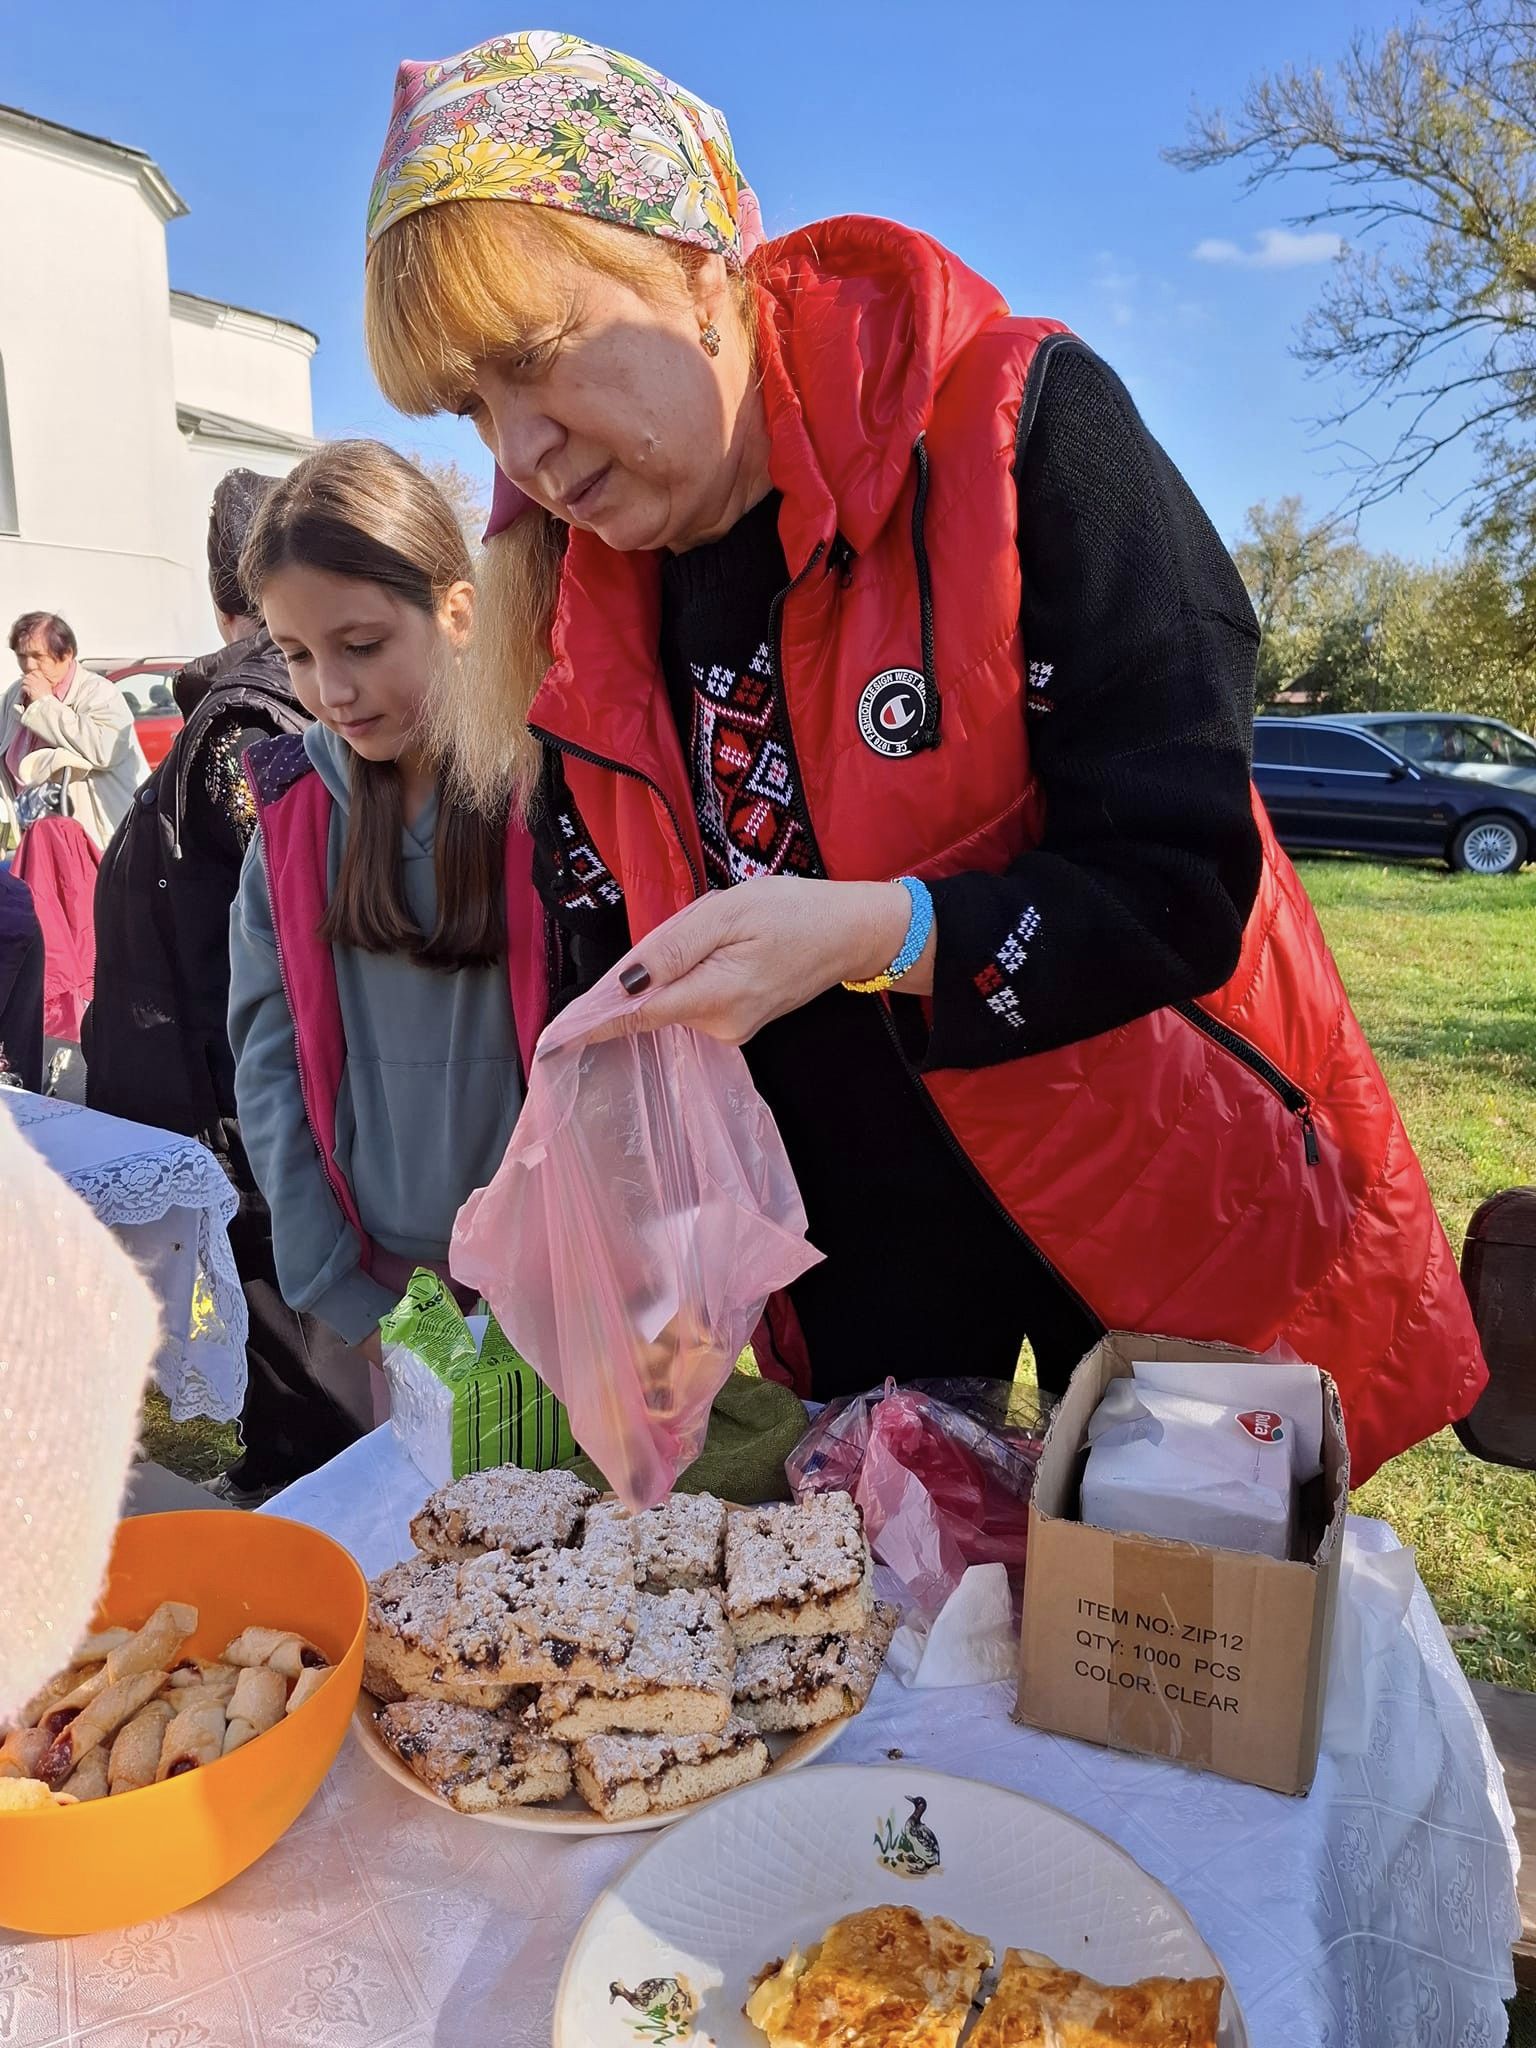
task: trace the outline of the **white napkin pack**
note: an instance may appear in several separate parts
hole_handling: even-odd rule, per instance
[[[930,1620],[910,1612],[891,1641],[886,1667],[906,1686],[915,1689],[967,1686],[1000,1681],[1011,1677],[1017,1668],[1018,1644],[1007,1570],[1001,1562],[969,1566],[937,1615]]]
[[[1299,1365],[1188,1365],[1137,1362],[1133,1375],[1116,1379],[1107,1389],[1088,1427],[1089,1452],[1081,1488],[1080,1521],[1092,1526],[1286,1560],[1293,1553],[1299,1485],[1319,1471],[1322,1419],[1321,1382],[1315,1369]]]

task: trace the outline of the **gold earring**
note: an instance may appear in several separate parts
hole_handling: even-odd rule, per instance
[[[711,358],[718,358],[722,344],[721,336],[716,325],[712,321],[702,329],[699,336],[701,345]]]

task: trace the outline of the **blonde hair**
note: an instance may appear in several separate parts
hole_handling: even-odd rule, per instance
[[[560,277],[574,261],[657,301],[697,274],[708,257],[701,250],[543,205],[459,199],[410,214],[393,224],[368,251],[365,284],[365,338],[374,373],[387,399],[407,414],[461,409],[472,389],[475,366],[489,357],[507,355],[566,316]],[[510,527],[486,543],[479,571],[476,629],[459,688],[435,695],[432,713],[434,742],[471,801],[486,807],[511,799],[526,811],[535,788],[540,746],[527,728],[528,709],[551,661],[551,636],[567,532],[564,523],[533,505]],[[744,275],[735,279],[734,304],[748,347],[755,353],[753,288]]]

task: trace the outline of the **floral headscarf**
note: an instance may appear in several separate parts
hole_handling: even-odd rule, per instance
[[[433,63],[404,62],[399,69],[389,129],[369,204],[367,234],[371,244],[399,219],[439,203],[466,198],[519,200],[593,217],[714,252],[737,268],[763,238],[756,198],[741,178],[725,117],[645,64],[573,35],[536,29],[492,39],[458,56]]]

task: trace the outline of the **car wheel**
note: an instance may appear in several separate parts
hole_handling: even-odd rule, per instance
[[[1452,839],[1449,858],[1452,868],[1484,875],[1501,875],[1515,873],[1525,864],[1528,850],[1526,836],[1519,824],[1505,817],[1480,815],[1464,821]]]

